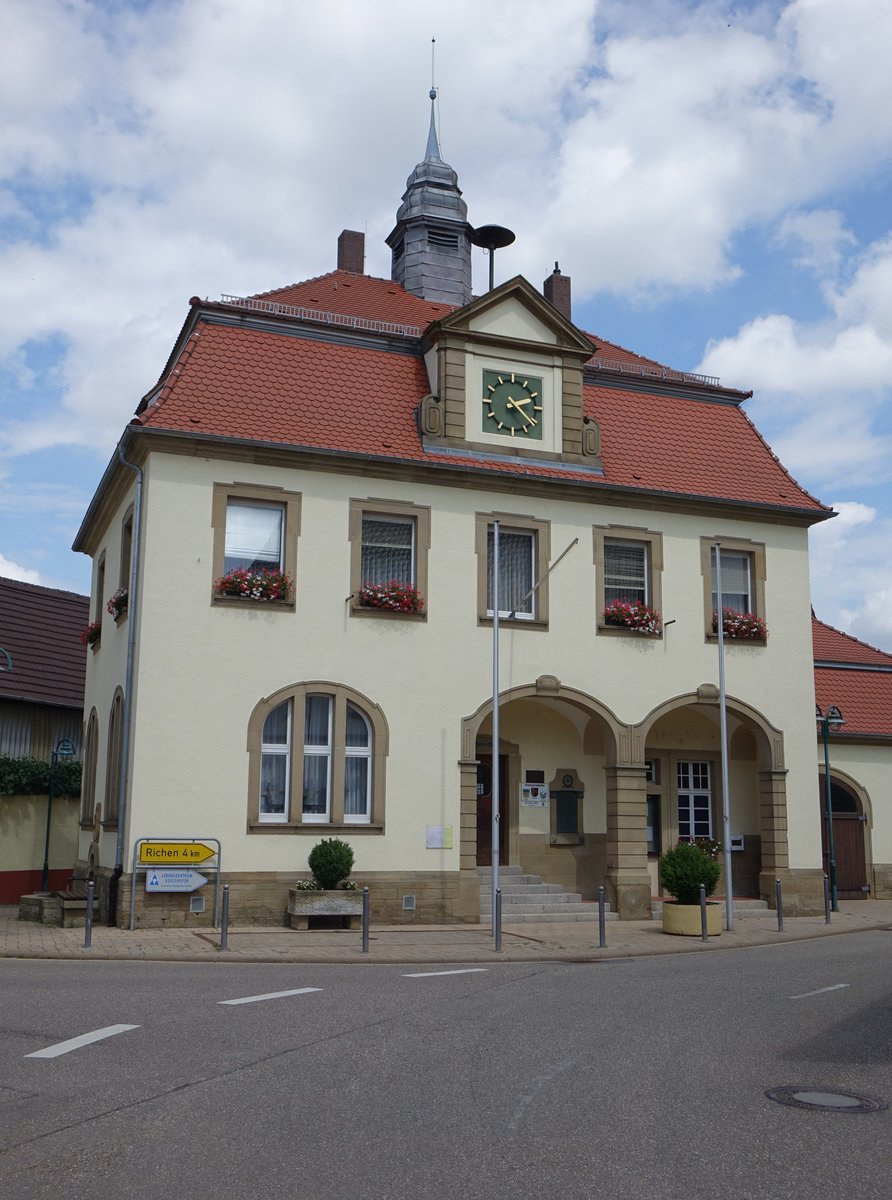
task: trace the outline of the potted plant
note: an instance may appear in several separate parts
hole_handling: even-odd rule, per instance
[[[659,861],[659,869],[662,886],[676,900],[663,902],[663,932],[688,936],[700,936],[702,931],[700,905],[700,886],[703,885],[707,897],[713,894],[720,875],[719,855],[721,848],[718,843],[708,838],[680,840],[677,845],[662,855]],[[714,902],[707,904],[707,934],[714,935],[721,934],[721,908]]]
[[[419,613],[423,612],[425,602],[415,586],[396,580],[385,583],[364,583],[357,594],[358,606],[402,613]]]
[[[767,640],[768,632],[765,620],[752,613],[742,613],[729,608],[723,608],[723,618],[722,625],[724,637],[739,640],[754,640],[763,641]],[[718,632],[717,613],[713,610],[712,621],[713,634]]]
[[[605,606],[603,613],[603,620],[606,625],[622,627],[645,634],[660,634],[662,627],[662,618],[659,612],[643,602],[635,601],[614,600]]]
[[[109,599],[107,605],[107,611],[116,621],[126,613],[128,608],[128,588],[124,587],[119,587],[112,595]]]
[[[97,620],[88,624],[81,632],[80,639],[84,646],[95,650],[99,645],[101,638],[101,620]]]
[[[307,859],[312,878],[299,879],[289,890],[288,913],[290,928],[308,929],[311,918],[317,924],[322,917],[326,926],[335,922],[342,927],[351,928],[358,924],[362,911],[362,896],[349,876],[354,862],[354,854],[350,845],[340,839],[333,838],[322,840],[314,846]]]
[[[272,602],[288,600],[292,592],[292,582],[287,574],[277,568],[235,568],[217,579],[214,586],[216,593],[221,596]]]

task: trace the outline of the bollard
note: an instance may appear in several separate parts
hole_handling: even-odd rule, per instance
[[[94,891],[95,884],[93,879],[88,881],[86,902],[85,925],[84,946],[85,950],[91,947],[92,939],[93,917]]]
[[[831,892],[829,879],[826,873],[823,877],[824,903],[825,915],[825,924],[831,925]]]
[[[369,898],[369,890],[368,886],[364,886],[362,890],[362,944],[361,953],[369,953],[369,911],[370,907]]]
[[[502,948],[502,897],[501,888],[497,888],[495,896],[495,919],[494,923],[495,945],[496,952],[501,952]]]
[[[708,924],[705,886],[700,883],[699,894],[699,900],[701,915],[701,936],[704,943],[708,942]]]
[[[777,918],[777,924],[778,932],[784,932],[783,908],[782,891],[782,885],[780,879],[776,878],[775,883]]]
[[[605,917],[605,889],[602,884],[598,890],[598,906],[599,928],[599,948],[606,948]]]
[[[229,884],[225,884],[223,888],[220,950],[228,950],[229,905]]]

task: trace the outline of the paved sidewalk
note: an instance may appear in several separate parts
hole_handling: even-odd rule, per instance
[[[0,906],[0,958],[27,958],[215,962],[258,962],[439,964],[554,961],[584,962],[672,953],[704,953],[873,930],[892,931],[892,900],[843,901],[828,927],[822,917],[785,917],[785,931],[779,934],[774,912],[735,917],[735,928],[703,943],[699,938],[664,936],[659,921],[630,922],[611,920],[606,925],[606,949],[599,949],[596,923],[504,925],[501,952],[497,954],[488,926],[371,926],[369,952],[362,953],[360,931],[294,931],[280,927],[231,927],[226,951],[220,949],[220,930],[208,929],[118,930],[95,924],[90,949],[84,949],[84,929],[64,929],[19,920],[16,907]]]

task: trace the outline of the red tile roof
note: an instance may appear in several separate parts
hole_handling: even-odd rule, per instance
[[[413,413],[429,386],[422,357],[240,326],[201,322],[184,347],[153,404],[139,418],[145,427],[442,465],[469,466],[464,456],[424,452]],[[827,511],[789,476],[736,404],[710,404],[676,395],[625,390],[607,382],[585,386],[584,409],[600,423],[605,476],[593,477],[590,471],[475,460],[480,469],[563,480],[584,480],[594,487],[607,485],[808,510],[816,514]],[[383,309],[386,320],[409,315],[412,304],[433,307],[390,285],[401,305]],[[304,285],[278,293],[305,302],[309,290],[324,305],[331,301],[320,289]],[[366,283],[382,283],[350,275],[360,294]]]
[[[833,737],[856,738],[860,736],[892,738],[892,655],[876,649],[814,618],[812,622],[815,662],[846,664],[842,666],[815,666],[816,703],[824,710],[829,705],[838,705],[846,722]]]
[[[340,270],[336,270],[325,275],[260,294],[253,298],[292,306],[315,308],[328,312],[363,317],[373,317],[379,320],[416,326],[422,329],[453,311],[453,306],[424,300],[410,293],[394,282]]]
[[[812,625],[814,660],[837,663],[885,666],[892,669],[892,654],[877,649],[813,617]]]
[[[0,644],[12,657],[12,670],[8,672],[5,656],[0,655],[0,699],[25,701],[83,709],[86,653],[79,636],[89,620],[89,597],[8,579],[0,579]]]

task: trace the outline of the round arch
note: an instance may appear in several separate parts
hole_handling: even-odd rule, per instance
[[[784,771],[784,741],[782,731],[773,726],[760,712],[748,703],[733,696],[726,696],[727,711],[742,721],[755,735],[760,768],[774,771]],[[693,706],[717,707],[719,699],[718,689],[711,685],[702,685],[697,691],[678,695],[656,706],[634,729],[638,743],[643,748],[653,728],[661,718],[682,708]]]

